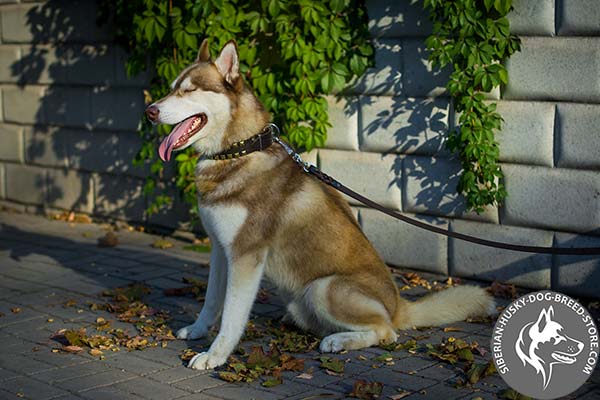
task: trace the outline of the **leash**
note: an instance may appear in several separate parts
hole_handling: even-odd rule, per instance
[[[297,165],[302,168],[304,172],[315,177],[324,183],[345,194],[367,206],[414,226],[421,228],[425,230],[457,239],[485,246],[521,252],[562,255],[600,255],[600,247],[569,248],[565,248],[534,246],[518,245],[484,239],[469,235],[451,231],[428,224],[407,216],[383,206],[376,202],[361,195],[345,186],[310,163],[303,161],[299,154],[290,146],[285,142],[280,139],[280,132],[276,125],[271,123],[267,126],[271,127],[272,137],[272,141],[280,144]]]

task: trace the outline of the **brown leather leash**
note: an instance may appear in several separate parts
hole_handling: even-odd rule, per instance
[[[367,206],[414,226],[439,234],[480,245],[514,251],[533,253],[564,255],[591,255],[600,256],[600,247],[564,248],[520,245],[512,244],[485,239],[440,228],[409,217],[386,207],[357,193],[323,172],[313,165],[302,160],[299,154],[292,149],[288,144],[279,138],[279,130],[277,126],[269,123],[273,136],[272,140],[282,146],[295,163],[299,166],[307,173],[315,177],[324,183],[345,194]]]

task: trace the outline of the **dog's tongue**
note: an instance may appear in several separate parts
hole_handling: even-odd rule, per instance
[[[161,143],[159,147],[159,154],[160,158],[164,161],[169,161],[170,159],[173,148],[179,139],[186,133],[193,122],[197,117],[193,116],[189,118],[184,120],[175,126],[172,131]]]

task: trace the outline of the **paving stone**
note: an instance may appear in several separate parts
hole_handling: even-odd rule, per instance
[[[553,290],[580,296],[586,296],[595,297],[598,293],[598,284],[600,277],[600,258],[597,256],[572,256],[558,255],[553,259],[552,276],[552,286]],[[579,235],[557,232],[554,239],[556,247],[600,247],[600,238],[591,236]]]
[[[189,368],[184,368],[181,364],[178,366],[173,368],[169,368],[152,374],[150,377],[152,379],[162,383],[166,383],[170,384],[175,382],[205,374],[207,372],[193,369]]]
[[[556,107],[554,103],[540,102],[501,101],[497,103],[497,111],[503,118],[502,130],[494,135],[500,146],[500,161],[514,163],[554,167],[554,126]]]
[[[403,161],[403,171],[402,182],[403,210],[408,212],[461,218],[492,222],[498,223],[498,209],[494,206],[489,206],[480,214],[466,211],[466,206],[464,197],[456,191],[462,169],[460,163],[456,160],[452,160],[440,157],[406,156]]]
[[[0,124],[0,140],[3,144],[0,148],[0,160],[16,162],[24,162],[23,151],[23,130],[19,125],[5,124]]]
[[[171,385],[183,390],[196,393],[202,391],[209,388],[218,387],[224,385],[225,381],[222,380],[215,376],[211,372],[207,372],[201,375],[197,375],[174,383]]]
[[[104,362],[93,361],[91,362],[86,362],[71,366],[67,366],[63,368],[57,368],[40,372],[35,374],[34,377],[37,380],[49,383],[50,384],[56,383],[71,379],[94,375],[107,371],[108,369]],[[50,353],[55,359],[59,359],[63,358],[61,354],[55,353]]]
[[[115,387],[131,394],[147,399],[154,400],[166,400],[180,397],[188,393],[175,387],[158,383],[147,378],[139,378],[132,380],[115,385]]]
[[[409,97],[433,97],[447,95],[445,86],[449,79],[451,71],[448,67],[441,70],[433,68],[428,58],[428,53],[423,39],[414,39],[410,38],[402,41],[403,46],[402,51],[404,60],[411,60],[404,63],[404,75],[402,76],[403,86],[403,93]],[[401,91],[395,91],[396,95]]]
[[[287,396],[276,394],[275,393],[242,386],[225,386],[223,387],[212,388],[205,391],[206,394],[216,396],[225,399],[237,400],[241,398],[251,400],[272,400],[285,398]]]
[[[74,392],[78,392],[90,390],[98,387],[107,386],[116,383],[129,380],[136,377],[133,373],[117,370],[107,370],[107,371],[96,373],[92,375],[84,376],[73,378],[56,383],[55,386]]]
[[[357,80],[351,90],[352,93],[361,94],[394,95],[402,92],[402,69],[403,51],[401,41],[396,39],[376,39],[373,44],[375,49],[375,66],[367,70],[365,74]]]
[[[472,390],[467,388],[462,388],[458,389],[451,385],[446,383],[440,383],[420,390],[411,395],[404,398],[405,399],[415,400],[420,399],[427,399],[436,400],[442,398],[450,400],[455,399],[461,398],[468,394],[472,393]]]
[[[22,397],[40,400],[50,399],[62,395],[69,394],[65,390],[55,387],[28,377],[19,377],[14,379],[0,383],[0,388],[14,394],[21,393],[22,395],[16,397]]]
[[[359,150],[358,137],[358,97],[343,97],[337,98],[333,96],[327,96],[329,121],[332,126],[327,129],[327,140],[324,147],[335,149],[344,150]]]
[[[504,98],[509,99],[546,99],[582,102],[600,102],[600,75],[596,72],[600,57],[600,38],[560,38],[522,37],[522,50],[511,56],[506,65],[510,79],[505,89]],[[550,58],[554,62],[547,62]]]
[[[345,185],[359,193],[367,196],[385,206],[395,209],[400,209],[401,203],[400,189],[401,183],[401,157],[394,155],[385,155],[374,153],[354,152],[320,149],[319,154],[319,167],[326,173],[334,177]],[[345,196],[351,204],[360,204],[355,200]]]
[[[432,155],[442,153],[447,153],[443,144],[448,130],[449,101],[445,99],[393,97],[361,96],[360,104],[361,125],[359,131],[360,150],[375,152]]]
[[[412,266],[425,270],[444,274],[448,273],[447,258],[447,238],[412,226],[400,221],[391,221],[390,217],[378,211],[362,207],[359,219],[362,229],[383,259],[388,263],[399,266]],[[448,227],[448,221],[441,218],[436,218],[419,215],[418,219],[439,227]],[[410,214],[411,218],[416,216]]]
[[[557,7],[558,13],[557,18],[559,23],[558,28],[558,35],[581,35],[598,36],[600,33],[600,11],[597,3],[593,0],[581,0],[577,1],[561,0],[557,0]]]
[[[422,8],[422,4],[415,0],[391,2],[383,0],[372,0],[367,3],[367,7],[369,18],[368,24],[370,33],[375,37],[397,37],[428,36],[432,30],[432,24],[427,15]]]
[[[106,364],[110,367],[140,375],[154,374],[159,371],[169,368],[167,365],[139,358],[132,354],[126,352],[122,352],[106,360]]]
[[[530,288],[550,288],[550,269],[552,262],[551,255],[532,254],[503,250],[474,244],[456,239],[449,238],[449,275],[454,276],[512,283]],[[450,225],[452,231],[492,240],[523,245],[551,246],[553,241],[553,234],[547,231],[509,226],[502,226],[457,220],[453,220]]]
[[[600,169],[600,160],[598,156],[600,153],[600,135],[594,134],[600,124],[600,105],[592,105],[568,103],[559,103],[557,106],[557,147],[556,152],[557,156],[556,167],[573,168]]]
[[[139,400],[143,399],[143,398],[134,394],[128,393],[127,389],[125,388],[114,386],[105,386],[88,391],[80,394],[83,398],[91,400],[117,400],[115,399],[124,400]]]
[[[505,175],[505,187],[509,194],[501,211],[503,223],[510,224],[586,233],[600,233],[600,176],[600,171],[585,171],[524,166],[511,164],[504,164],[502,168]]]
[[[432,379],[439,382],[445,381],[454,377],[460,372],[460,370],[450,365],[444,364],[442,363],[425,368],[420,370],[416,373],[417,375]]]
[[[509,13],[508,17],[510,24],[511,33],[518,35],[529,36],[554,36],[555,32],[555,0],[514,0],[513,3],[514,10]]]

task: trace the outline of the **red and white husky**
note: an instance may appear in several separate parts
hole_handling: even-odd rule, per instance
[[[194,369],[208,369],[224,364],[242,335],[262,277],[266,276],[276,284],[287,304],[288,317],[300,327],[322,336],[320,351],[329,352],[362,348],[396,340],[398,329],[445,324],[476,315],[485,315],[494,309],[492,298],[479,288],[470,286],[456,287],[428,296],[417,302],[410,302],[401,298],[389,270],[361,230],[348,205],[337,192],[304,173],[278,144],[233,160],[215,160],[205,157],[198,162],[196,173],[200,217],[212,243],[210,271],[206,300],[197,321],[176,333],[181,340],[201,338],[220,320],[220,331],[208,350],[195,356],[188,365]],[[155,123],[177,125],[160,146],[159,153],[163,160],[169,160],[172,152],[192,146],[201,154],[209,156],[228,149],[232,144],[256,135],[270,122],[270,116],[240,75],[236,44],[232,40],[225,45],[216,59],[212,61],[205,40],[194,63],[186,68],[173,83],[171,93],[148,107],[147,115]]]

